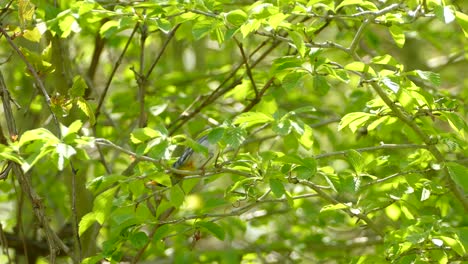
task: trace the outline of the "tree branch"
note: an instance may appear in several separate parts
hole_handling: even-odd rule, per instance
[[[25,176],[19,164],[13,163],[12,166],[13,172],[16,176],[20,186],[31,202],[34,213],[44,232],[49,246],[51,263],[54,263],[57,253],[60,249],[69,254],[70,252],[69,248],[61,240],[53,230],[50,225],[43,206],[42,200],[34,190],[30,181],[30,177]],[[0,88],[2,92],[3,107],[7,122],[7,126],[10,133],[10,137],[16,138],[18,134],[16,126],[9,101],[7,97],[8,93],[4,80],[2,72],[0,70]],[[0,26],[0,30],[4,30]]]
[[[43,95],[46,101],[46,104],[56,126],[57,132],[58,137],[61,138],[61,131],[59,122],[51,107],[51,101],[46,89],[42,81],[38,75],[37,72],[18,47],[13,41],[4,28],[0,25],[0,31],[10,45],[20,58],[25,64],[27,68],[34,78],[35,81],[39,90]]]
[[[382,230],[366,215],[362,213],[360,209],[353,209],[348,206],[345,206],[347,207],[343,209],[348,215],[352,217],[356,217],[362,220],[377,234],[381,237],[385,236]],[[314,190],[317,194],[319,196],[323,199],[335,205],[338,204],[345,204],[341,202],[340,202],[326,193],[321,188],[309,181],[305,180],[299,180],[299,183],[308,187]]]
[[[428,149],[428,146],[424,145],[414,144],[381,144],[383,145],[354,149],[354,150],[358,152],[367,152],[380,150],[387,149]],[[337,156],[345,155],[349,150],[345,150],[343,151],[339,151],[320,154],[314,156],[315,159],[321,159],[330,157]]]

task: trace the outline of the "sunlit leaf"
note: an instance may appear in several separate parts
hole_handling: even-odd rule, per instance
[[[87,230],[95,223],[96,223],[96,218],[93,212],[89,212],[81,218],[79,225],[79,231],[78,233],[80,236]]]
[[[327,205],[321,208],[320,212],[333,211],[345,209],[346,209],[350,208],[346,205],[342,203],[337,203],[339,204],[335,204]]]
[[[70,97],[74,98],[75,97],[81,97],[85,95],[85,90],[88,88],[87,85],[82,77],[78,75],[74,77],[73,82],[72,88],[68,91],[70,96]]]
[[[455,13],[456,19],[458,23],[462,29],[466,37],[468,38],[468,15],[465,14],[461,12],[457,11]]]
[[[90,124],[93,125],[96,123],[95,116],[93,110],[93,109],[89,103],[85,99],[80,97],[76,102],[78,106],[87,117],[88,117],[89,121]]]
[[[389,28],[391,35],[398,47],[401,48],[404,46],[406,38],[404,32],[402,28],[396,25],[393,25],[389,27]]]
[[[226,21],[233,25],[233,26],[240,27],[247,19],[247,14],[243,11],[239,9],[228,12],[229,13],[225,14]]]
[[[463,256],[466,254],[466,250],[464,246],[461,242],[458,237],[456,239],[451,237],[445,236],[439,236],[438,238],[442,240],[442,241],[453,249],[459,256]]]
[[[360,127],[370,119],[374,117],[374,116],[375,115],[361,112],[353,112],[355,113],[350,113],[344,116],[341,120],[338,127],[338,130],[341,130],[347,127],[349,127],[353,133],[356,132],[359,127]]]
[[[217,224],[213,222],[204,221],[200,221],[196,223],[196,227],[197,226],[201,227],[213,234],[214,236],[220,240],[224,240],[225,238],[225,232],[223,228]]]
[[[369,10],[374,11],[378,10],[378,7],[377,9],[376,5],[369,1],[355,0],[343,0],[337,7],[336,5],[335,11],[339,10],[342,7],[353,5],[357,5],[361,7],[365,8]]]
[[[133,143],[137,144],[142,143],[148,140],[158,137],[162,136],[160,132],[156,130],[152,129],[148,127],[143,127],[145,128],[138,128],[134,130],[131,134],[130,138]]]
[[[239,125],[244,128],[248,128],[255,125],[262,124],[270,122],[274,120],[273,117],[270,116],[260,112],[247,112],[239,115],[235,118],[233,124],[238,125]]]
[[[306,50],[306,49],[303,38],[298,32],[294,31],[290,31],[289,34],[297,50],[302,57],[304,57]]]

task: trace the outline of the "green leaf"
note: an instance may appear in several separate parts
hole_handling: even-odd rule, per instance
[[[93,264],[100,263],[105,257],[103,255],[99,254],[100,255],[89,257],[88,257],[82,260],[81,264]]]
[[[182,205],[185,200],[185,194],[180,185],[174,185],[170,190],[169,196],[170,202],[174,207],[178,208]]]
[[[36,27],[35,27],[31,30],[25,30],[24,34],[22,36],[26,39],[33,42],[39,43],[42,37],[42,35],[38,28]]]
[[[398,64],[398,62],[390,55],[386,54],[381,56],[377,56],[371,59],[372,63],[377,64],[386,65],[397,66]]]
[[[298,179],[307,180],[311,179],[316,173],[316,168],[312,168],[308,166],[299,166],[293,169],[293,170],[297,175],[297,177]]]
[[[353,149],[350,150],[346,152],[346,156],[348,160],[353,167],[356,173],[358,174],[362,173],[364,166],[365,166],[364,159],[360,153]]]
[[[330,88],[330,84],[329,86],[327,79],[323,76],[319,75],[314,75],[313,86],[314,91],[318,93],[319,95],[323,95],[322,96],[327,94]]]
[[[292,72],[287,73],[282,80],[282,87],[287,90],[292,90],[300,86],[301,84],[302,78],[308,73],[304,72],[290,71]]]
[[[96,218],[94,214],[94,212],[89,212],[81,218],[79,225],[78,232],[80,236],[90,227],[96,222]]]
[[[56,152],[58,155],[58,162],[57,166],[60,171],[62,171],[64,168],[65,160],[67,160],[72,156],[76,154],[76,150],[71,146],[62,143],[58,143],[56,146]]]
[[[58,24],[60,29],[62,33],[61,33],[60,37],[65,38],[66,38],[72,33],[70,32],[74,32],[76,33],[81,31],[81,29],[78,23],[75,18],[71,15],[66,15],[60,19]]]
[[[157,105],[151,106],[149,110],[152,115],[154,116],[158,116],[165,111],[168,105],[168,102]]]
[[[295,154],[292,153],[287,155],[281,156],[275,159],[275,161],[276,161],[288,164],[305,165],[303,159],[296,154]]]
[[[128,177],[120,175],[119,174],[115,175],[111,174],[112,175],[99,176],[86,183],[86,188],[95,194],[99,193],[116,183],[117,183],[126,179],[128,179]]]
[[[461,187],[464,191],[466,194],[468,191],[468,168],[464,166],[454,162],[450,162],[446,164],[450,176],[457,185]]]
[[[243,128],[248,128],[255,125],[267,123],[273,121],[274,121],[273,117],[269,115],[259,112],[247,112],[239,115],[234,119],[233,124],[238,125]]]
[[[289,31],[289,35],[293,41],[294,44],[298,52],[301,56],[302,57],[304,57],[306,50],[306,49],[303,38],[298,32],[294,31]]]
[[[452,129],[463,139],[465,139],[465,134],[467,131],[467,125],[464,119],[457,114],[459,113],[447,112],[442,112],[442,116],[444,116]]]
[[[231,146],[232,148],[236,148],[240,146],[245,141],[246,135],[246,131],[240,127],[236,127],[236,128],[226,130],[224,139],[226,143],[227,144]]]
[[[66,127],[65,126],[63,130],[62,128],[62,133],[63,137],[65,137],[71,134],[74,134],[78,132],[81,128],[83,124],[81,120],[75,120],[68,128]]]
[[[166,19],[162,18],[158,18],[156,21],[157,24],[159,29],[166,34],[167,34],[172,30],[172,26],[171,22]]]
[[[239,27],[246,22],[248,17],[246,13],[242,10],[238,9],[229,12],[225,15],[226,21],[236,27]]]
[[[438,238],[440,239],[454,250],[458,255],[462,257],[466,254],[466,250],[464,246],[461,242],[458,237],[455,239],[450,237],[444,236],[440,236],[436,238]]]
[[[440,74],[428,71],[414,70],[416,71],[408,72],[409,75],[415,74],[418,76],[422,79],[429,82],[438,87],[441,85],[441,79]]]
[[[166,152],[166,151],[169,146],[169,142],[165,138],[159,137],[153,139],[149,141],[145,148],[143,152],[143,154],[147,154],[153,158],[155,159],[159,159],[163,157]]]
[[[133,233],[129,238],[130,241],[132,245],[136,248],[141,248],[144,246],[145,246],[149,239],[146,233],[140,231],[140,232]]]
[[[398,92],[400,89],[400,85],[392,80],[392,79],[388,77],[383,77],[381,81],[384,85],[385,86],[391,90],[395,93],[399,93]]]
[[[154,242],[158,242],[162,240],[165,236],[171,232],[171,229],[169,225],[168,224],[164,224],[166,225],[163,225],[158,228],[157,229],[154,235],[153,240]]]
[[[272,128],[273,131],[279,135],[284,136],[284,135],[288,135],[291,131],[292,130],[291,121],[288,119],[283,119],[282,117],[282,119],[278,121],[273,123]]]
[[[90,124],[93,125],[96,123],[95,116],[92,108],[90,104],[85,99],[80,97],[81,98],[78,98],[76,102],[79,109],[81,109],[84,114],[88,117],[89,121]]]
[[[389,32],[390,30],[391,35],[395,42],[398,47],[401,48],[404,46],[405,40],[405,35],[402,28],[396,25],[393,25],[389,27]]]
[[[436,17],[446,24],[448,24],[454,21],[456,17],[455,16],[454,11],[450,6],[446,6],[438,5],[434,8],[434,12],[436,15]]]
[[[219,142],[223,137],[225,132],[225,128],[219,127],[217,127],[213,129],[207,134],[207,140],[211,143],[213,144]]]
[[[429,189],[423,188],[421,192],[421,196],[420,201],[424,201],[430,198],[431,192]]]
[[[43,141],[50,145],[55,144],[60,142],[60,140],[48,130],[44,128],[39,128],[37,129],[29,130],[22,134],[22,135],[19,142],[19,146],[23,146],[27,143],[29,142],[38,140]]]
[[[395,222],[398,221],[401,215],[401,211],[399,207],[399,206],[394,203],[390,204],[392,205],[386,207],[385,209],[385,213],[389,218]]]
[[[225,238],[225,232],[223,228],[217,224],[213,222],[201,221],[196,223],[196,226],[200,227],[206,230],[211,233],[220,240],[224,240]]]
[[[196,41],[197,40],[198,40],[210,33],[214,28],[214,22],[210,20],[198,20],[194,25],[192,29],[192,33]]]
[[[372,11],[377,11],[378,9],[376,5],[371,2],[367,1],[359,0],[344,0],[335,8],[335,12],[337,12],[341,7],[353,5],[357,5],[361,7],[365,8]]]
[[[146,127],[142,128],[138,128],[133,131],[130,136],[130,140],[135,144],[139,144],[147,141],[151,139],[160,137],[163,135],[159,131]]]
[[[73,82],[72,88],[68,91],[70,97],[74,98],[77,97],[83,97],[85,94],[85,90],[88,89],[87,85],[83,78],[79,75],[74,77]]]
[[[285,23],[287,23],[287,19],[289,16],[289,15],[282,13],[278,13],[269,17],[268,21],[268,25],[272,27],[275,31],[280,25],[285,26]]]
[[[302,66],[303,62],[302,60],[297,57],[287,56],[286,56],[274,60],[273,63],[272,67],[272,71],[274,74],[282,71],[286,69],[296,68],[300,68]]]
[[[305,124],[304,125],[304,129],[302,134],[300,134],[299,142],[303,147],[307,149],[311,149],[313,145],[314,141],[311,127]]]
[[[275,196],[279,198],[283,196],[285,193],[285,189],[283,183],[278,179],[273,179],[275,178],[271,179],[270,178],[269,184],[270,182],[270,187],[272,191],[275,195]]]
[[[345,209],[349,208],[348,206],[342,203],[337,203],[339,204],[335,204],[327,205],[321,208],[320,213],[328,211],[332,211]]]
[[[120,29],[120,24],[118,20],[112,20],[109,20],[102,25],[99,32],[102,37],[105,38],[110,38],[117,33]]]
[[[455,13],[456,19],[458,23],[462,29],[464,33],[466,38],[468,38],[468,15],[465,14],[461,12],[457,11]]]
[[[21,165],[23,162],[22,158],[9,147],[0,144],[0,160],[10,160],[15,162],[16,163]]]
[[[370,119],[374,117],[375,115],[367,113],[361,112],[354,112],[352,113],[346,114],[341,120],[338,127],[338,130],[341,130],[347,127],[349,127],[353,133],[355,133],[359,127],[360,127]]]
[[[112,207],[115,192],[118,190],[118,186],[116,186],[112,188],[105,191],[97,196],[94,200],[93,207],[93,211],[95,219],[98,223],[102,225],[107,219],[110,214]]]
[[[47,143],[44,141],[37,141],[32,144],[31,145],[31,151],[34,151],[33,152],[26,160],[22,162],[21,169],[25,172],[29,171],[39,160],[46,156],[53,155],[54,153],[54,148],[51,144]]]
[[[364,63],[359,61],[354,61],[356,62],[352,62],[346,65],[345,68],[346,70],[362,72],[363,73],[368,73],[372,75],[372,76],[376,76],[376,74],[374,70],[368,65]]]
[[[250,19],[240,27],[241,32],[243,36],[243,38],[245,38],[251,33],[257,30],[258,30],[261,25],[261,21],[257,19]]]
[[[28,25],[32,20],[33,19],[35,6],[28,0],[18,0],[18,14],[21,26],[23,28],[27,27]]]

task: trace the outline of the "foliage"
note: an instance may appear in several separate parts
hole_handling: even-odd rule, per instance
[[[467,90],[468,6],[464,1],[417,0],[401,1],[314,0],[250,1],[207,0],[193,1],[18,1],[1,1],[2,65],[0,78],[3,114],[0,120],[1,206],[2,262],[24,259],[54,263],[58,257],[74,263],[166,261],[181,263],[201,262],[246,263],[387,263],[460,263],[468,260],[468,233]],[[207,149],[195,141],[203,135],[223,149],[215,164],[203,170],[187,172],[180,184],[171,185],[172,164],[181,153],[180,148],[189,147],[206,155]]]

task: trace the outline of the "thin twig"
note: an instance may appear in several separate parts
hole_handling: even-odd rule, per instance
[[[378,179],[376,180],[363,185],[362,188],[363,188],[390,180],[391,179],[404,175],[410,174],[421,173],[425,173],[430,171],[433,169],[427,169],[425,170],[413,170],[398,172],[380,179]]]
[[[361,24],[350,45],[348,49],[348,52],[351,53],[355,53],[356,51],[357,46],[361,38],[365,28],[366,28],[369,23],[369,22],[368,18],[361,23]]]
[[[77,204],[76,197],[77,194],[76,189],[76,175],[77,171],[73,166],[73,164],[71,160],[70,161],[72,176],[71,178],[72,198],[72,202],[71,206],[73,221],[72,219],[73,230],[73,234],[75,242],[78,248],[77,257],[77,263],[81,263],[82,257],[82,249],[81,240],[79,234],[79,221],[76,204]]]
[[[347,207],[343,209],[349,216],[353,217],[357,217],[362,220],[377,234],[382,237],[384,237],[384,234],[380,228],[366,215],[362,213],[361,213],[359,209],[352,209],[348,207],[350,206],[345,206]],[[345,204],[341,202],[332,197],[324,191],[318,186],[311,182],[306,180],[299,180],[299,183],[308,187],[312,189],[323,199],[333,204]]]
[[[238,46],[244,61],[243,64],[245,65],[247,74],[251,82],[253,89],[255,93],[255,97],[257,98],[259,97],[259,93],[254,79],[253,76],[250,66],[248,62],[248,59],[245,53],[242,43],[241,43],[236,39],[238,38],[233,37],[234,40]]]
[[[133,30],[128,39],[126,44],[119,57],[115,63],[111,73],[106,83],[104,90],[99,99],[98,104],[95,111],[95,116],[96,122],[95,126],[96,126],[98,117],[99,117],[102,105],[109,89],[111,83],[117,70],[119,67],[128,48],[132,40],[134,35],[139,27],[139,23],[136,23],[136,24]]]
[[[261,101],[261,99],[265,93],[271,86],[274,83],[275,77],[271,77],[256,96],[242,111],[244,113],[249,111],[257,104]]]
[[[3,251],[3,255],[4,253],[7,257],[9,263],[13,263],[12,262],[9,252],[8,247],[8,242],[4,233],[3,228],[3,226],[0,222],[0,243],[2,247]]]
[[[10,45],[20,58],[25,64],[27,68],[32,75],[33,76],[38,88],[45,98],[48,109],[50,112],[56,126],[57,132],[58,137],[61,138],[61,131],[59,122],[55,114],[52,109],[51,104],[51,100],[43,83],[37,72],[32,65],[26,58],[25,56],[11,38],[2,26],[0,24],[0,31]]]
[[[168,33],[167,37],[154,61],[150,67],[148,71],[145,76],[145,79],[148,80],[151,74],[155,67],[158,63],[165,51],[168,46],[168,45],[181,25],[182,24],[178,24]]]
[[[242,67],[243,63],[241,63],[237,66],[233,70],[215,90],[193,111],[191,113],[184,116],[179,116],[179,118],[174,121],[169,127],[171,128],[169,134],[171,135],[192,118],[202,111],[201,110],[210,105],[217,99],[235,87],[242,82],[243,77],[242,76],[234,80],[229,86],[225,87],[224,86],[229,80],[235,77],[238,70]],[[273,50],[281,43],[279,42],[275,42],[264,52],[251,64],[251,68],[255,67],[259,63]],[[251,58],[254,54],[253,52],[250,55]]]
[[[146,119],[145,102],[146,87],[147,79],[142,79],[141,76],[143,76],[144,69],[145,55],[145,48],[146,40],[148,36],[148,26],[144,22],[140,28],[140,50],[139,73],[137,77],[138,91],[138,101],[140,106],[140,110],[138,122],[138,127],[142,128],[145,126],[147,118]],[[143,15],[145,15],[146,9],[143,11]]]
[[[54,264],[57,253],[60,249],[70,255],[70,250],[57,235],[53,230],[49,224],[48,218],[46,215],[42,200],[33,188],[29,177],[24,174],[19,164],[13,163],[12,168],[13,172],[16,176],[20,186],[21,186],[22,190],[27,196],[31,203],[35,215],[45,234],[48,244],[50,252],[50,262]],[[10,133],[10,137],[17,137],[18,133],[12,112],[9,100],[5,102],[5,97],[8,93],[4,80],[2,72],[0,70],[0,89],[2,89],[2,95],[4,112],[6,117],[8,130]]]
[[[358,152],[363,152],[376,151],[386,149],[428,149],[428,146],[424,145],[416,144],[382,144],[378,146],[367,147],[355,149],[354,150]],[[314,159],[321,159],[330,157],[337,156],[345,155],[350,150],[345,150],[341,151],[331,152],[315,155]]]

